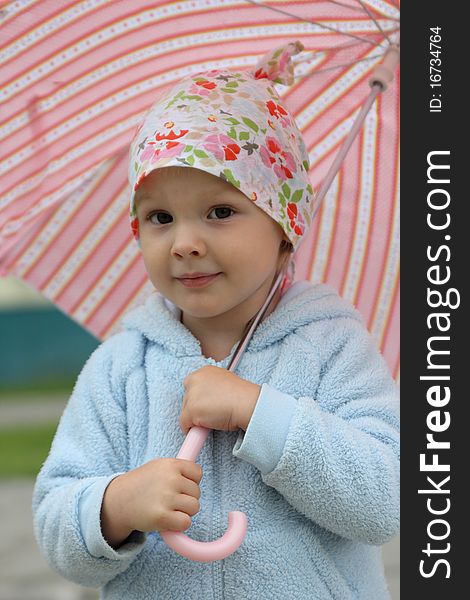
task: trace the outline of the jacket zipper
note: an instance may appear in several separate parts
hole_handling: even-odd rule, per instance
[[[217,442],[216,436],[219,433],[213,429],[211,433],[212,445],[212,460],[214,477],[213,478],[214,486],[213,525],[212,531],[213,537],[211,541],[216,539],[223,534],[220,527],[221,521],[221,501],[218,482],[219,474],[222,478],[222,474],[219,456],[216,446]],[[224,600],[223,577],[224,559],[212,562],[212,578],[213,584],[214,600]],[[208,362],[208,364],[214,364],[225,369],[230,359],[229,357],[221,361]]]
[[[212,437],[213,441],[212,448],[212,452],[214,479],[214,531],[214,540],[222,535],[220,527],[221,520],[220,516],[221,512],[221,504],[219,495],[218,474],[220,472],[219,455],[216,446],[216,430],[212,430]],[[224,559],[212,562],[213,570],[213,582],[214,600],[223,600],[224,596],[222,577],[223,561]]]

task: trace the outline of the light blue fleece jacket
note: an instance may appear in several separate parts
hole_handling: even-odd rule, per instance
[[[156,292],[143,305],[125,314],[123,330],[104,341],[86,361],[62,417],[48,457],[37,478],[33,499],[34,527],[39,546],[50,564],[63,576],[85,586],[101,587],[101,598],[111,600],[351,600],[380,600],[388,598],[379,545],[389,541],[399,530],[399,429],[397,388],[358,312],[327,285],[298,282],[289,289],[273,312],[260,323],[236,369],[238,376],[263,386],[247,431],[211,431],[197,461],[202,467],[200,509],[186,533],[193,539],[210,542],[226,532],[228,511],[239,510],[248,515],[248,532],[237,552],[215,563],[197,563],[181,557],[165,545],[159,533],[135,533],[116,551],[107,544],[100,530],[100,509],[105,488],[115,476],[157,457],[175,457],[185,438],[179,426],[185,375],[208,364],[226,368],[233,353],[220,362],[202,355],[200,343],[178,319],[179,310]]]

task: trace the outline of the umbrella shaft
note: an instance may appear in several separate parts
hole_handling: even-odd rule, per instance
[[[232,372],[235,370],[242,355],[252,336],[252,335],[258,324],[263,317],[275,293],[279,287],[283,279],[285,272],[281,270],[266,299],[263,305],[254,318],[250,326],[242,338],[227,369]]]

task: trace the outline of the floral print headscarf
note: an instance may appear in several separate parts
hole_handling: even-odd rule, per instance
[[[134,198],[139,184],[154,169],[171,166],[191,167],[203,170],[232,184],[280,225],[296,250],[303,236],[310,226],[313,191],[308,177],[309,165],[308,153],[296,123],[274,88],[272,82],[290,85],[294,82],[294,67],[291,57],[304,49],[303,45],[298,41],[275,49],[263,57],[252,71],[238,72],[216,69],[186,76],[156,101],[146,115],[131,144],[128,176],[131,185],[130,214],[132,232],[139,245],[139,229]]]

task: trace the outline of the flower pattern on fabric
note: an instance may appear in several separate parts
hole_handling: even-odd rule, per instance
[[[290,85],[294,79],[294,66],[290,57],[304,49],[299,41],[271,50],[258,63],[252,71],[236,72],[226,69],[215,69],[186,76],[157,99],[137,129],[130,148],[129,179],[131,185],[130,216],[132,233],[140,245],[139,230],[134,201],[135,193],[143,178],[155,169],[171,166],[181,166],[201,169],[232,184],[280,225],[296,250],[311,221],[313,190],[308,177],[309,161],[304,141],[294,119],[274,88],[272,82]]]
[[[208,95],[210,90],[214,89],[216,86],[216,84],[207,80],[198,81],[189,89],[189,94],[193,94]]]
[[[298,211],[296,203],[289,203],[287,206],[287,213],[289,217],[290,221],[291,228],[299,235],[303,234],[305,229],[304,222],[302,216]]]
[[[263,57],[258,64],[258,68],[254,74],[255,78],[267,78],[277,83],[288,85],[292,85],[294,81],[294,66],[291,60],[291,56],[299,53],[304,49],[304,45],[297,41],[287,45],[274,49]]]
[[[131,220],[131,228],[134,238],[138,239],[139,237],[139,224],[138,219],[139,218],[135,217]]]
[[[272,167],[275,173],[279,178],[284,180],[293,178],[293,172],[296,172],[296,164],[294,158],[291,153],[282,151],[282,148],[275,138],[267,137],[266,140],[266,146],[260,147],[260,155],[263,163],[268,167]]]
[[[203,148],[212,153],[217,159],[221,161],[225,159],[228,161],[237,159],[237,156],[240,152],[240,148],[237,144],[233,142],[233,139],[224,134],[214,134],[206,137],[206,138],[203,144]]]
[[[279,104],[276,103],[271,100],[266,103],[266,105],[270,114],[278,119],[280,116],[284,116],[288,114],[286,110]]]

